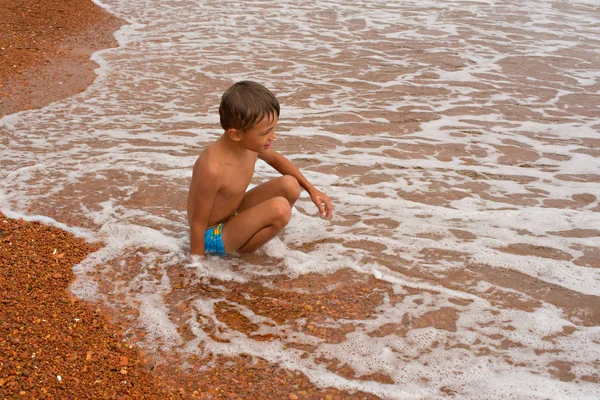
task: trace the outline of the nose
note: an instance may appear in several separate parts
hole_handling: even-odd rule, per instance
[[[271,136],[271,140],[275,140],[277,137],[277,136],[274,130],[273,129]]]

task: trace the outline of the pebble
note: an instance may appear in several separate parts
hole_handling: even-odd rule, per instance
[[[34,222],[4,219],[0,241],[0,285],[2,289],[2,299],[11,299],[10,307],[0,305],[0,398],[13,399],[25,397],[34,399],[51,398],[115,398],[118,392],[126,398],[136,398],[152,400],[181,399],[180,394],[171,389],[166,379],[145,369],[128,370],[128,366],[142,363],[136,349],[121,344],[123,336],[121,330],[111,325],[102,314],[96,314],[90,304],[83,301],[72,301],[68,293],[68,285],[73,275],[72,267],[97,248],[66,232]],[[121,363],[116,372],[123,370],[128,375],[128,385],[124,386],[121,379],[115,380],[113,367]],[[51,254],[54,248],[66,249],[64,257],[57,258]],[[95,329],[87,322],[95,318],[102,329]],[[57,371],[72,371],[74,376],[64,377]],[[11,361],[2,360],[4,354],[10,354]],[[70,0],[69,3],[77,4],[84,0]],[[46,0],[43,4],[65,0]],[[0,20],[4,21],[2,13],[4,9],[0,7]],[[94,386],[95,381],[103,383]],[[75,317],[81,322],[73,322]]]

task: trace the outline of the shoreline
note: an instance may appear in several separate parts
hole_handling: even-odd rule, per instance
[[[95,51],[118,46],[113,33],[126,23],[89,0],[49,0],[42,3],[29,3],[15,4],[7,0],[0,0],[0,16],[3,22],[0,38],[0,117],[22,111],[41,108],[55,102],[75,95],[84,91],[93,83],[97,76],[94,71],[99,66],[89,58]]]
[[[151,361],[137,347],[123,342],[123,328],[111,323],[100,309],[94,309],[93,305],[73,297],[68,288],[75,277],[72,267],[98,248],[71,234],[40,223],[7,218],[0,212],[0,282],[3,292],[0,296],[0,387],[0,398],[74,398],[81,396],[88,398],[133,398],[156,399],[176,398],[175,390],[159,377],[151,372]]]
[[[270,18],[281,3],[241,4],[229,9],[221,3],[159,2],[116,3],[114,11],[140,26],[129,34],[127,25],[118,32],[123,47],[96,54],[101,74],[85,92],[36,110],[20,112],[2,120],[3,183],[0,187],[0,383],[0,398],[169,398],[369,400],[416,396],[481,398],[489,387],[497,387],[497,396],[593,396],[600,390],[599,345],[595,333],[600,324],[600,218],[595,169],[600,170],[600,142],[595,137],[593,82],[594,37],[581,21],[599,21],[591,9],[539,7],[540,14],[531,14],[532,4],[490,9],[485,3],[456,6],[452,11],[415,4],[392,4],[374,14],[363,4],[348,4],[343,14],[292,6],[288,18]],[[281,127],[278,148],[337,200],[336,219],[322,224],[305,195],[282,239],[258,254],[196,263],[190,259],[185,204],[191,163],[217,130],[214,100],[221,85],[242,75],[273,78],[272,85],[292,111]],[[214,23],[228,10],[238,33]],[[255,184],[276,172],[258,165]],[[249,28],[252,36],[248,44],[238,38]],[[281,46],[272,46],[275,32],[281,32]],[[43,101],[43,91],[22,86]],[[221,55],[241,51],[234,61]],[[56,67],[63,52],[50,57]],[[339,53],[349,41],[359,44]],[[450,31],[447,43],[436,43]]]
[[[160,376],[152,372],[153,360],[136,346],[123,342],[124,328],[114,325],[107,314],[93,305],[74,297],[68,288],[75,277],[72,268],[98,247],[61,229],[35,221],[27,222],[22,219],[9,218],[0,212],[0,285],[2,289],[0,315],[0,398],[112,398],[167,399],[180,398],[179,392]],[[41,4],[13,4],[5,0],[0,0],[0,18],[4,21],[0,40],[0,117],[27,110],[38,109],[75,95],[87,89],[97,77],[94,71],[98,66],[90,57],[95,51],[118,46],[113,34],[125,23],[89,0],[50,0]]]
[[[88,398],[161,400],[170,399],[285,399],[338,400],[349,399],[376,400],[377,396],[359,391],[351,393],[333,388],[318,388],[303,374],[245,355],[233,357],[192,355],[186,368],[177,355],[141,347],[135,341],[135,334],[144,334],[140,329],[126,324],[126,318],[100,305],[76,298],[68,289],[75,278],[73,267],[99,248],[99,244],[91,244],[69,232],[37,221],[9,218],[0,212],[0,284],[3,290],[0,296],[0,399]],[[239,315],[233,313],[221,315],[224,322],[239,324]]]
[[[72,268],[98,247],[61,229],[35,221],[9,218],[0,212],[0,286],[3,290],[0,301],[0,398],[111,398],[166,399],[181,398],[180,393],[165,379],[152,371],[154,361],[136,346],[124,342],[124,328],[112,323],[107,313],[73,296],[68,287],[75,278]],[[118,46],[113,34],[125,23],[89,0],[49,0],[43,3],[14,4],[6,0],[0,0],[0,17],[3,22],[0,38],[0,117],[27,110],[38,109],[86,90],[97,77],[94,71],[98,66],[90,57],[95,51]]]
[[[219,356],[214,359],[214,366],[207,368],[207,358],[193,356],[189,361],[191,368],[185,369],[169,355],[160,363],[156,351],[142,348],[131,339],[133,327],[123,325],[119,313],[74,297],[69,288],[75,278],[72,268],[99,247],[69,232],[42,222],[7,217],[0,211],[0,287],[4,288],[0,298],[0,398],[89,398],[158,400],[169,399],[262,399],[272,395],[286,399],[374,399],[378,397],[360,391],[352,393],[332,388],[318,388],[305,376],[259,359],[254,361],[245,356],[231,358]],[[0,47],[0,117],[27,110],[38,109],[86,90],[98,76],[93,72],[98,65],[89,58],[94,52],[118,45],[112,34],[124,23],[89,0],[49,0],[43,4],[12,4],[6,0],[0,0],[0,18],[7,23],[0,29]],[[223,318],[238,318],[234,315]]]

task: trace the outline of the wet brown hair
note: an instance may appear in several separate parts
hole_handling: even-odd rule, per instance
[[[270,91],[260,84],[252,81],[240,81],[231,86],[223,95],[221,101],[219,109],[220,121],[223,130],[234,129],[244,132],[250,129],[256,124],[266,117],[273,118],[275,114],[279,118],[280,108],[278,100]]]

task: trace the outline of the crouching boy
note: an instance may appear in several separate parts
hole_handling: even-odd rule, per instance
[[[322,217],[330,219],[332,215],[332,206],[329,197],[315,188],[291,162],[272,148],[276,135],[275,131],[280,112],[279,102],[273,94],[260,84],[249,81],[234,83],[222,96],[219,112],[223,135],[201,153],[194,166],[187,204],[191,253],[197,255],[214,254],[221,255],[252,252],[276,236],[289,223],[292,207],[299,197],[301,188],[306,190],[317,207]],[[257,158],[263,160],[283,175],[245,192],[253,176]]]

